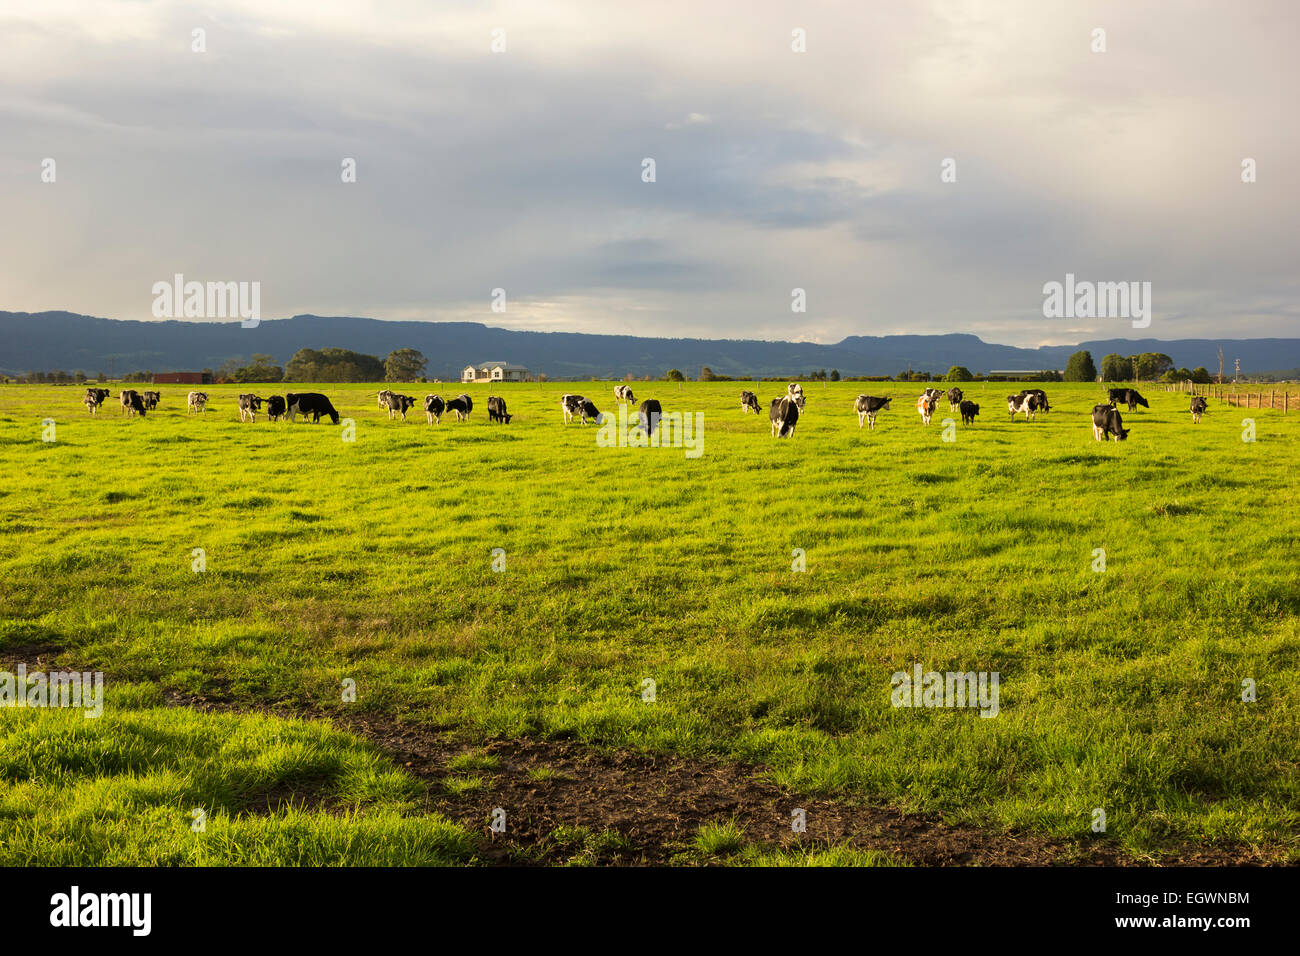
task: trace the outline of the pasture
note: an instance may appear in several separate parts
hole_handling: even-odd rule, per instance
[[[1142,387],[1151,407],[1123,413],[1127,442],[1094,442],[1089,411],[1105,394],[1100,385],[1044,385],[1053,408],[1033,422],[1007,420],[1005,382],[964,386],[982,412],[970,427],[942,400],[928,428],[914,409],[921,384],[805,383],[807,405],[792,440],[770,438],[766,403],[784,388],[776,383],[632,383],[638,398],[703,415],[702,449],[601,447],[596,425],[563,425],[559,395],[579,391],[612,413],[614,382],[465,386],[476,402],[469,422],[388,421],[371,386],[211,386],[206,416],[186,414],[184,386],[161,385],[162,405],[144,419],[121,417],[116,392],[91,419],[78,387],[0,386],[0,669],[103,671],[104,714],[0,707],[0,864],[376,864],[530,862],[908,863],[929,860],[855,822],[898,812],[997,844],[1051,847],[1051,861],[1300,860],[1300,576],[1297,572],[1299,416],[1212,402],[1202,425],[1192,425],[1186,395]],[[923,670],[999,673],[999,711],[891,706],[891,674]],[[237,420],[237,392],[324,391],[356,429],[350,442],[339,425]],[[859,392],[895,398],[873,431],[860,429],[851,405]],[[514,421],[488,424],[487,394],[504,395]],[[456,384],[394,386],[408,395],[460,393]],[[757,390],[763,414],[741,414],[740,389]],[[806,833],[791,833],[791,807],[809,807]],[[504,835],[489,828],[495,807],[508,812]],[[705,792],[699,772],[727,784]]]

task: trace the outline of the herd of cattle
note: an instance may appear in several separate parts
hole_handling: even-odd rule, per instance
[[[300,414],[318,423],[323,414],[337,425],[341,418],[327,396],[319,393],[291,393],[264,398],[248,392],[237,397],[241,422],[254,422],[262,407],[272,422],[286,416],[292,423]],[[1093,437],[1100,442],[1110,437],[1117,441],[1127,439],[1130,430],[1123,427],[1119,406],[1125,404],[1131,413],[1139,406],[1149,408],[1149,403],[1133,388],[1110,388],[1107,402],[1092,407]],[[801,384],[790,382],[785,393],[771,400],[769,411],[772,437],[791,437],[807,402]],[[928,425],[940,399],[947,397],[950,412],[959,410],[963,425],[973,424],[980,411],[979,404],[966,400],[959,386],[944,391],[927,386],[915,405],[923,423]],[[424,408],[429,425],[439,424],[444,414],[455,414],[457,422],[467,420],[474,404],[467,393],[445,401],[435,393],[424,397]],[[1031,422],[1051,409],[1043,389],[1027,389],[1006,398],[1011,420],[1021,413]],[[578,394],[565,393],[560,402],[565,424],[578,420],[585,425],[589,419],[601,425],[606,418],[590,399]],[[159,406],[161,392],[122,389],[118,397],[124,414],[142,416]],[[878,413],[890,409],[891,398],[860,394],[854,402],[860,428],[874,429]],[[416,406],[417,399],[386,389],[378,392],[378,405],[392,419],[399,415],[404,422],[408,411]],[[662,415],[661,403],[652,399],[639,404],[637,426],[648,432],[655,430]],[[488,421],[506,424],[511,421],[504,398],[488,396]],[[105,387],[88,387],[83,401],[91,415],[96,414],[111,392]],[[753,391],[743,390],[740,396],[742,412],[760,414],[759,399]],[[187,404],[190,412],[205,413],[208,397],[206,392],[190,391]],[[1199,423],[1209,404],[1205,397],[1194,396],[1189,409],[1194,423]],[[631,405],[636,401],[630,385],[619,385],[614,390],[617,403]]]

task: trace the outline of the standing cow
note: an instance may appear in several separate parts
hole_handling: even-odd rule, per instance
[[[1127,439],[1130,430],[1123,428],[1122,417],[1117,408],[1112,404],[1100,404],[1093,407],[1092,418],[1094,439],[1098,441],[1105,441],[1107,435],[1112,436],[1116,442]]]
[[[493,396],[489,396],[488,401],[488,412],[489,422],[498,422],[504,424],[508,424],[512,417],[507,411],[507,406],[504,398]]]
[[[950,412],[959,408],[964,396],[963,391],[958,387],[954,386],[948,390],[947,397],[950,407]]]
[[[740,397],[742,412],[747,413],[752,411],[755,415],[760,413],[760,408],[757,396],[754,392],[746,390],[742,390]]]
[[[241,422],[255,422],[255,418],[263,403],[263,399],[251,393],[246,393],[238,395],[238,404]]]
[[[160,391],[144,391],[142,395],[142,400],[145,408],[151,411],[155,410],[160,400]]]
[[[979,404],[969,401],[962,401],[959,406],[963,425],[973,424],[975,418],[979,413],[980,408]]]
[[[436,394],[430,394],[425,396],[424,405],[427,421],[429,425],[439,424],[441,416],[445,409],[446,404],[442,398]]]
[[[771,433],[773,437],[792,437],[799,417],[800,411],[797,399],[788,394],[772,400],[769,413],[771,425]]]
[[[876,397],[860,394],[855,401],[854,408],[858,415],[860,430],[863,426],[864,419],[868,424],[869,430],[874,430],[875,421],[878,413],[883,410],[889,410],[891,399],[886,397]]]
[[[1202,396],[1196,396],[1191,399],[1190,411],[1194,423],[1199,424],[1202,416],[1208,410],[1208,402],[1206,398]]]
[[[106,388],[92,387],[87,387],[83,401],[89,412],[92,415],[96,414],[99,409],[110,394],[110,390]]]
[[[620,384],[615,387],[614,391],[616,398],[616,402],[621,404],[625,403],[630,405],[635,402],[632,388],[628,385],[624,384]]]
[[[918,397],[917,404],[917,410],[921,417],[923,424],[927,425],[931,423],[931,418],[935,409],[940,393],[935,390],[927,389],[925,393]],[[929,394],[932,391],[937,393],[933,395]]]
[[[208,394],[200,391],[192,391],[188,393],[187,402],[188,412],[191,413],[195,412],[204,413],[208,399]]]
[[[641,403],[638,413],[638,427],[648,435],[656,431],[662,418],[662,409],[659,400],[649,399]]]

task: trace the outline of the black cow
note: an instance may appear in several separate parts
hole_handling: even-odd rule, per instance
[[[1200,423],[1202,415],[1208,410],[1208,401],[1205,397],[1199,396],[1191,398],[1190,411],[1194,423]]]
[[[144,418],[146,413],[146,409],[141,395],[135,390],[122,390],[119,397],[124,413],[129,416],[137,414]]]
[[[876,397],[860,394],[855,401],[854,408],[858,415],[860,428],[862,428],[864,420],[868,423],[869,429],[873,430],[878,412],[882,410],[889,410],[891,399],[886,397]]]
[[[756,414],[760,414],[760,408],[757,396],[753,391],[743,390],[740,396],[742,412],[747,413],[752,412]]]
[[[265,400],[251,393],[246,393],[238,395],[238,404],[241,422],[245,421],[254,422],[256,414]]]
[[[964,393],[960,388],[954,386],[948,390],[947,397],[950,407],[950,412],[957,409],[962,401]]]
[[[425,396],[424,405],[426,413],[427,422],[431,425],[440,423],[440,419],[446,408],[446,404],[440,396],[436,394],[430,394]]]
[[[457,421],[463,421],[467,419],[470,409],[467,396],[463,395],[449,400],[445,403],[445,411],[448,413],[455,413]]]
[[[980,406],[976,403],[968,401],[962,401],[959,406],[963,424],[972,424],[979,412]]]
[[[268,418],[273,421],[278,421],[286,412],[287,406],[283,396],[275,395],[268,397],[265,401]]]
[[[504,424],[508,424],[512,417],[507,411],[507,406],[504,398],[493,396],[489,396],[488,401],[488,414],[490,422],[499,422]]]
[[[311,415],[313,423],[318,423],[322,415],[328,416],[335,425],[339,424],[340,417],[329,399],[321,393],[289,393],[285,396],[286,404],[286,412],[291,422],[296,422],[296,416],[300,414],[305,417]]]
[[[1116,441],[1125,440],[1129,434],[1129,430],[1123,428],[1121,414],[1113,404],[1099,404],[1094,406],[1092,414],[1094,439],[1098,441],[1104,441],[1107,435],[1113,436]]]
[[[787,395],[772,399],[769,413],[771,425],[771,433],[773,437],[792,437],[800,413],[796,398]]]
[[[472,410],[473,406],[473,399],[467,394],[463,393],[457,397],[464,404],[464,416],[467,420],[469,414]]]
[[[574,418],[579,418],[582,424],[586,424],[589,417],[599,425],[604,425],[604,417],[592,402],[581,395],[571,394],[566,394],[562,396],[561,402],[566,424],[571,423]]]
[[[111,391],[106,388],[92,387],[88,387],[83,401],[90,414],[95,415],[100,407],[109,395]]]
[[[388,416],[390,420],[397,414],[401,415],[402,420],[406,421],[407,412],[416,405],[416,400],[412,397],[391,392],[387,392],[380,396],[388,410]]]
[[[160,400],[160,391],[145,391],[142,395],[142,400],[145,408],[151,411],[155,410]]]
[[[1110,403],[1118,405],[1126,404],[1130,412],[1134,412],[1138,405],[1149,409],[1149,402],[1133,389],[1117,389],[1113,388],[1108,390],[1108,399]]]
[[[651,399],[641,402],[638,415],[640,429],[648,434],[652,433],[657,429],[662,416],[662,409],[659,401]]]

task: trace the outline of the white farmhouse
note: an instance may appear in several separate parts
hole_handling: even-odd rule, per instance
[[[525,367],[504,362],[487,362],[468,366],[462,372],[462,383],[520,382],[529,380],[529,370]]]

